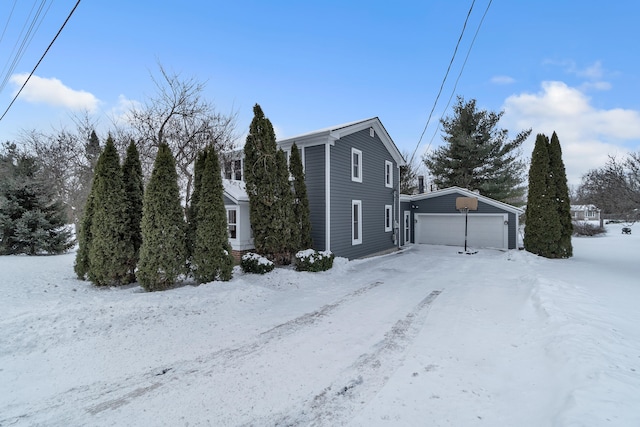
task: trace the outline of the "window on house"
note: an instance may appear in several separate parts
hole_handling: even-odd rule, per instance
[[[224,163],[224,178],[230,180],[232,177],[232,162],[228,161],[227,161],[225,162]]]
[[[234,167],[234,179],[240,181],[242,180],[242,161],[240,160],[236,160],[235,159],[233,169]]]
[[[229,238],[232,239],[236,239],[237,237],[237,210],[235,209],[227,209],[227,218],[228,230]]]
[[[385,232],[393,231],[392,230],[392,206],[390,205],[385,205]]]
[[[352,200],[352,245],[361,244],[362,242],[362,202],[359,200]]]
[[[385,186],[391,188],[393,187],[393,166],[392,162],[388,161],[385,161]]]
[[[362,182],[362,151],[352,148],[351,151],[351,163],[352,177],[352,181],[358,182]]]

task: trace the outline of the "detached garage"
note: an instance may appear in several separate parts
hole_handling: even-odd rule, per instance
[[[465,214],[456,209],[456,200],[460,197],[464,197],[477,199],[477,210],[469,210],[467,220],[467,246],[475,248],[515,249],[518,245],[518,237],[517,232],[519,223],[518,218],[524,211],[515,207],[474,193],[468,190],[456,187],[447,189],[411,196],[411,212],[413,229],[413,243],[423,244],[464,246],[465,232]]]

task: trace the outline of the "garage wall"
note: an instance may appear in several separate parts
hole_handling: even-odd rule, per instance
[[[457,197],[466,196],[465,194],[452,193],[436,197],[433,197],[421,200],[415,200],[411,203],[419,207],[413,210],[413,214],[420,213],[432,213],[449,214],[460,213],[455,208],[455,202]],[[473,213],[496,214],[508,214],[508,245],[509,249],[516,249],[517,245],[516,214],[486,203],[479,200],[478,206],[478,210],[469,214],[472,215]],[[413,223],[415,224],[415,219]]]

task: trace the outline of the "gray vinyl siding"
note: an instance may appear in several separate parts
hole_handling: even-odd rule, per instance
[[[325,181],[325,146],[323,145],[304,147],[305,153],[305,179],[310,209],[313,245],[316,250],[326,250],[325,234],[326,230],[326,224]]]
[[[457,197],[465,196],[462,194],[448,194],[437,197],[421,200],[417,200],[412,203],[419,207],[411,214],[420,213],[444,213],[448,214],[457,213],[462,214],[455,209]],[[469,213],[470,216],[474,213],[496,214],[508,214],[508,248],[513,249],[517,248],[516,214],[502,209],[498,207],[485,203],[479,200],[478,205],[478,210]]]
[[[223,195],[224,205],[236,205],[236,203],[234,202],[229,198],[225,195]]]
[[[331,234],[331,250],[336,256],[345,257],[350,259],[359,258],[388,250],[397,246],[393,240],[393,231],[385,232],[385,205],[392,205],[395,220],[399,222],[398,195],[394,195],[394,189],[398,189],[399,175],[397,164],[377,135],[371,137],[368,129],[359,132],[340,138],[331,148]],[[362,244],[352,245],[352,200],[362,200]],[[362,182],[353,182],[351,178],[351,147],[362,151]],[[394,176],[393,188],[385,188],[385,160],[392,161]]]

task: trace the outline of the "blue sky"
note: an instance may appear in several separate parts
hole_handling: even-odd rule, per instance
[[[453,53],[472,1],[352,1],[296,2],[290,1],[178,2],[83,1],[16,102],[0,124],[0,141],[17,139],[22,129],[50,130],[68,126],[72,115],[89,108],[103,133],[129,103],[143,100],[155,92],[150,75],[158,73],[158,62],[171,71],[207,82],[205,96],[222,112],[238,111],[238,131],[245,133],[252,118],[252,105],[259,103],[282,138],[341,123],[378,116],[401,151],[419,156],[442,143],[436,127],[441,116],[451,115],[450,96],[476,100],[479,108],[506,112],[499,125],[514,134],[531,126],[534,134],[523,147],[523,156],[530,156],[536,133],[559,134],[570,184],[578,184],[582,174],[605,163],[608,156],[640,150],[640,57],[638,53],[640,2],[628,0],[606,3],[591,1],[492,1],[470,53],[469,48],[490,0],[476,0],[462,40],[428,129],[417,146]],[[4,0],[0,4],[0,81],[10,78],[0,94],[1,115],[77,1],[73,0],[43,0],[36,2]],[[16,67],[8,75],[16,42],[34,4],[38,7],[43,2],[47,12]],[[455,83],[468,53],[467,61],[456,87]]]

